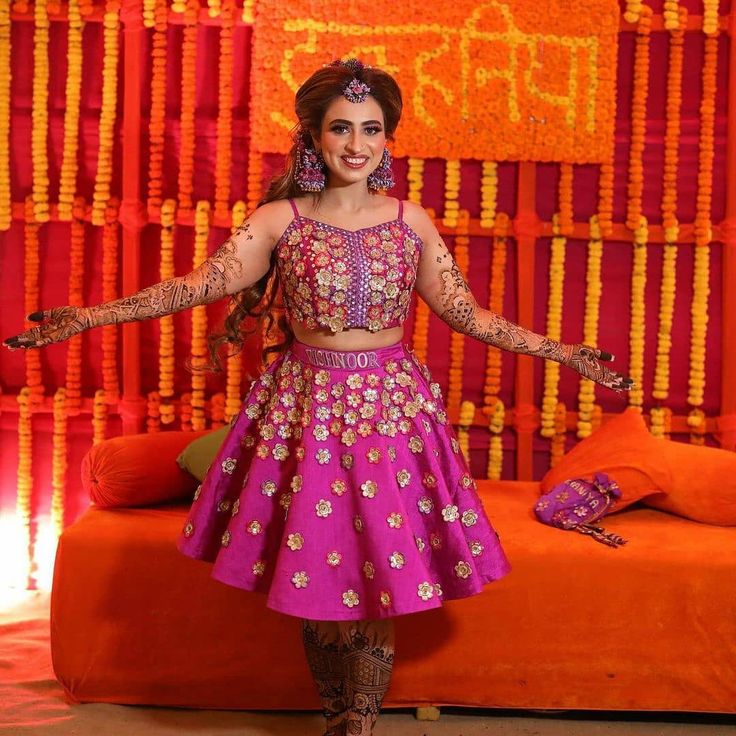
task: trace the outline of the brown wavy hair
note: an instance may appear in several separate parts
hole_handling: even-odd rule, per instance
[[[401,116],[402,100],[400,89],[391,75],[380,69],[365,66],[355,58],[345,61],[336,61],[315,71],[298,89],[295,98],[295,113],[299,122],[292,131],[293,144],[286,156],[283,171],[272,179],[264,196],[258,203],[258,207],[275,200],[296,197],[303,194],[295,179],[299,145],[313,147],[312,132],[320,132],[327,108],[332,101],[342,95],[345,88],[354,77],[368,85],[372,95],[381,107],[384,115],[384,126],[387,138],[392,141]],[[266,333],[270,333],[274,323],[273,308],[280,287],[274,250],[271,256],[269,270],[256,283],[232,296],[236,306],[224,320],[224,332],[208,335],[211,370],[222,371],[218,352],[224,343],[235,347],[233,355],[241,350],[247,336],[256,330],[266,318]],[[276,323],[285,336],[284,342],[264,348],[262,358],[265,363],[269,353],[282,351],[292,343],[294,335],[283,313]],[[249,329],[245,329],[242,323],[248,316],[255,321]],[[320,194],[316,193],[312,196],[319,202]]]

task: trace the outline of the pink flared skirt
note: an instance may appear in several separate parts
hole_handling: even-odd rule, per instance
[[[318,620],[344,620],[384,618],[436,608],[445,600],[472,596],[510,571],[510,565],[485,512],[442,401],[440,387],[410,349],[400,342],[377,350],[337,351],[314,348],[296,341],[254,381],[240,411],[198,490],[177,546],[187,556],[213,563],[212,577],[225,584],[267,595],[266,606],[286,614]]]

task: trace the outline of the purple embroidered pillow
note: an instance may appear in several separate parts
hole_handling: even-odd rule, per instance
[[[596,473],[592,480],[579,478],[567,480],[554,486],[549,492],[541,496],[534,507],[535,514],[541,522],[561,529],[577,531],[591,536],[599,542],[615,547],[627,543],[620,536],[607,532],[594,524],[613,508],[621,495],[618,485],[604,473]]]

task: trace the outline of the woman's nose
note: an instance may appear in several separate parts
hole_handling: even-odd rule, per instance
[[[346,147],[350,153],[357,153],[362,149],[362,145],[361,134],[356,131],[350,135]]]

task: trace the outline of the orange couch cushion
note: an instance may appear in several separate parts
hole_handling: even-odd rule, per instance
[[[548,708],[735,712],[736,704],[736,607],[731,584],[736,556],[736,529],[704,525],[647,508],[632,509],[609,519],[606,526],[630,541],[617,550],[539,523],[530,510],[539,494],[539,483],[479,481],[478,490],[513,566],[510,574],[472,598],[447,602],[441,609],[396,618],[397,658],[386,707],[425,704],[512,708]],[[182,556],[175,547],[189,507],[183,504],[152,509],[90,509],[60,536],[51,601],[51,648],[55,673],[71,698],[86,701],[245,709],[319,708],[319,702],[301,650],[300,620],[265,609],[265,596],[224,585],[210,578],[211,565]]]
[[[179,467],[176,461],[179,454],[192,440],[206,432],[167,431],[158,433],[126,435],[108,439],[92,447],[83,458],[81,472],[83,486],[96,506],[107,507],[144,506],[192,496],[198,481]]]
[[[736,453],[720,449],[655,438],[649,431],[640,413],[634,409],[629,409],[610,420],[567,453],[554,468],[550,469],[541,482],[542,492],[547,492],[556,484],[571,478],[591,478],[596,471],[603,471],[619,483],[623,495],[613,511],[619,511],[640,500],[646,505],[705,523],[721,525],[736,525]]]
[[[652,436],[647,427],[641,414],[633,409],[628,409],[607,422],[589,436],[581,441],[556,464],[541,480],[541,489],[544,494],[557,484],[573,478],[584,478],[591,479],[596,472],[604,472],[617,482],[622,494],[613,511],[621,510],[650,494],[658,493],[671,486],[670,468],[661,461],[662,441]]]

